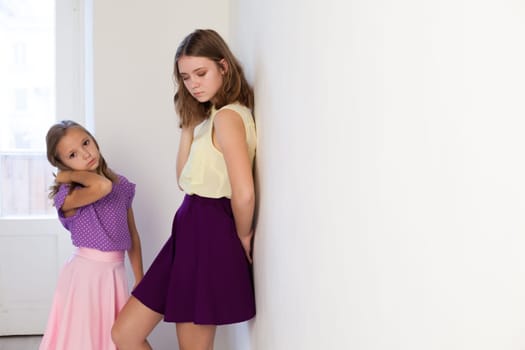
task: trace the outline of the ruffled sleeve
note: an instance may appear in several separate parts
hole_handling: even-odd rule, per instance
[[[61,208],[64,203],[65,199],[68,194],[70,189],[70,185],[68,184],[61,184],[58,191],[54,197],[54,205],[57,209],[57,211],[61,211]]]
[[[131,206],[134,198],[136,185],[128,180],[127,178],[121,175],[119,177],[119,185],[121,186],[122,190],[121,190],[126,200],[126,207],[128,210]]]
[[[66,229],[69,229],[69,223],[74,220],[74,218],[79,214],[80,208],[73,216],[65,217],[62,209],[65,199],[69,193],[70,189],[70,184],[61,184],[58,191],[53,199],[54,200],[54,204],[57,210],[58,216],[61,222]]]

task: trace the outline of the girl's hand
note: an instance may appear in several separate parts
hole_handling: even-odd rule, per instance
[[[251,231],[249,235],[242,237],[240,237],[241,242],[245,252],[247,258],[250,264],[252,264],[253,263],[251,251],[251,246],[253,235],[253,231]]]

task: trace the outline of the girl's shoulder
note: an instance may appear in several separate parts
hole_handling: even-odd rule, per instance
[[[125,186],[129,185],[133,185],[134,186],[136,184],[131,181],[125,176],[121,174],[117,173],[115,173],[117,177],[117,184]]]
[[[249,124],[253,123],[254,119],[252,113],[252,111],[246,106],[238,102],[236,102],[224,106],[217,110],[215,114],[219,113],[222,111],[226,110],[230,110],[235,112],[240,115],[243,120],[245,124]]]
[[[121,174],[114,172],[118,180],[114,185],[112,191],[118,194],[118,196],[123,196],[126,200],[129,206],[131,202],[135,195],[136,187],[135,183],[128,180],[128,178]]]
[[[217,110],[217,112],[220,112],[221,110],[228,109],[243,113],[247,113],[251,114],[251,110],[246,106],[238,102],[234,102],[226,105]]]
[[[117,178],[117,183],[123,183],[128,182],[128,179],[123,175],[115,172],[115,174]]]

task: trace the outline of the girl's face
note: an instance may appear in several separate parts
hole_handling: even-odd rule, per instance
[[[224,59],[220,63],[224,68],[219,67],[215,62],[208,58],[196,56],[181,56],[178,61],[178,70],[186,88],[195,99],[202,103],[210,100],[213,104],[213,99],[217,92],[223,84],[223,74],[227,68]]]
[[[100,153],[94,141],[86,132],[79,128],[73,127],[66,130],[66,132],[57,145],[57,153],[58,157],[63,164],[73,170],[96,171],[99,165],[100,159]]]

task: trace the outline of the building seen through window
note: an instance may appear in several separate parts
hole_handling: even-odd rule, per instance
[[[51,0],[0,0],[0,78],[0,143],[0,217],[17,217],[55,215],[47,196],[48,188],[53,181],[52,168],[48,164],[45,154],[45,134],[48,128],[56,120],[55,111],[55,2]]]

